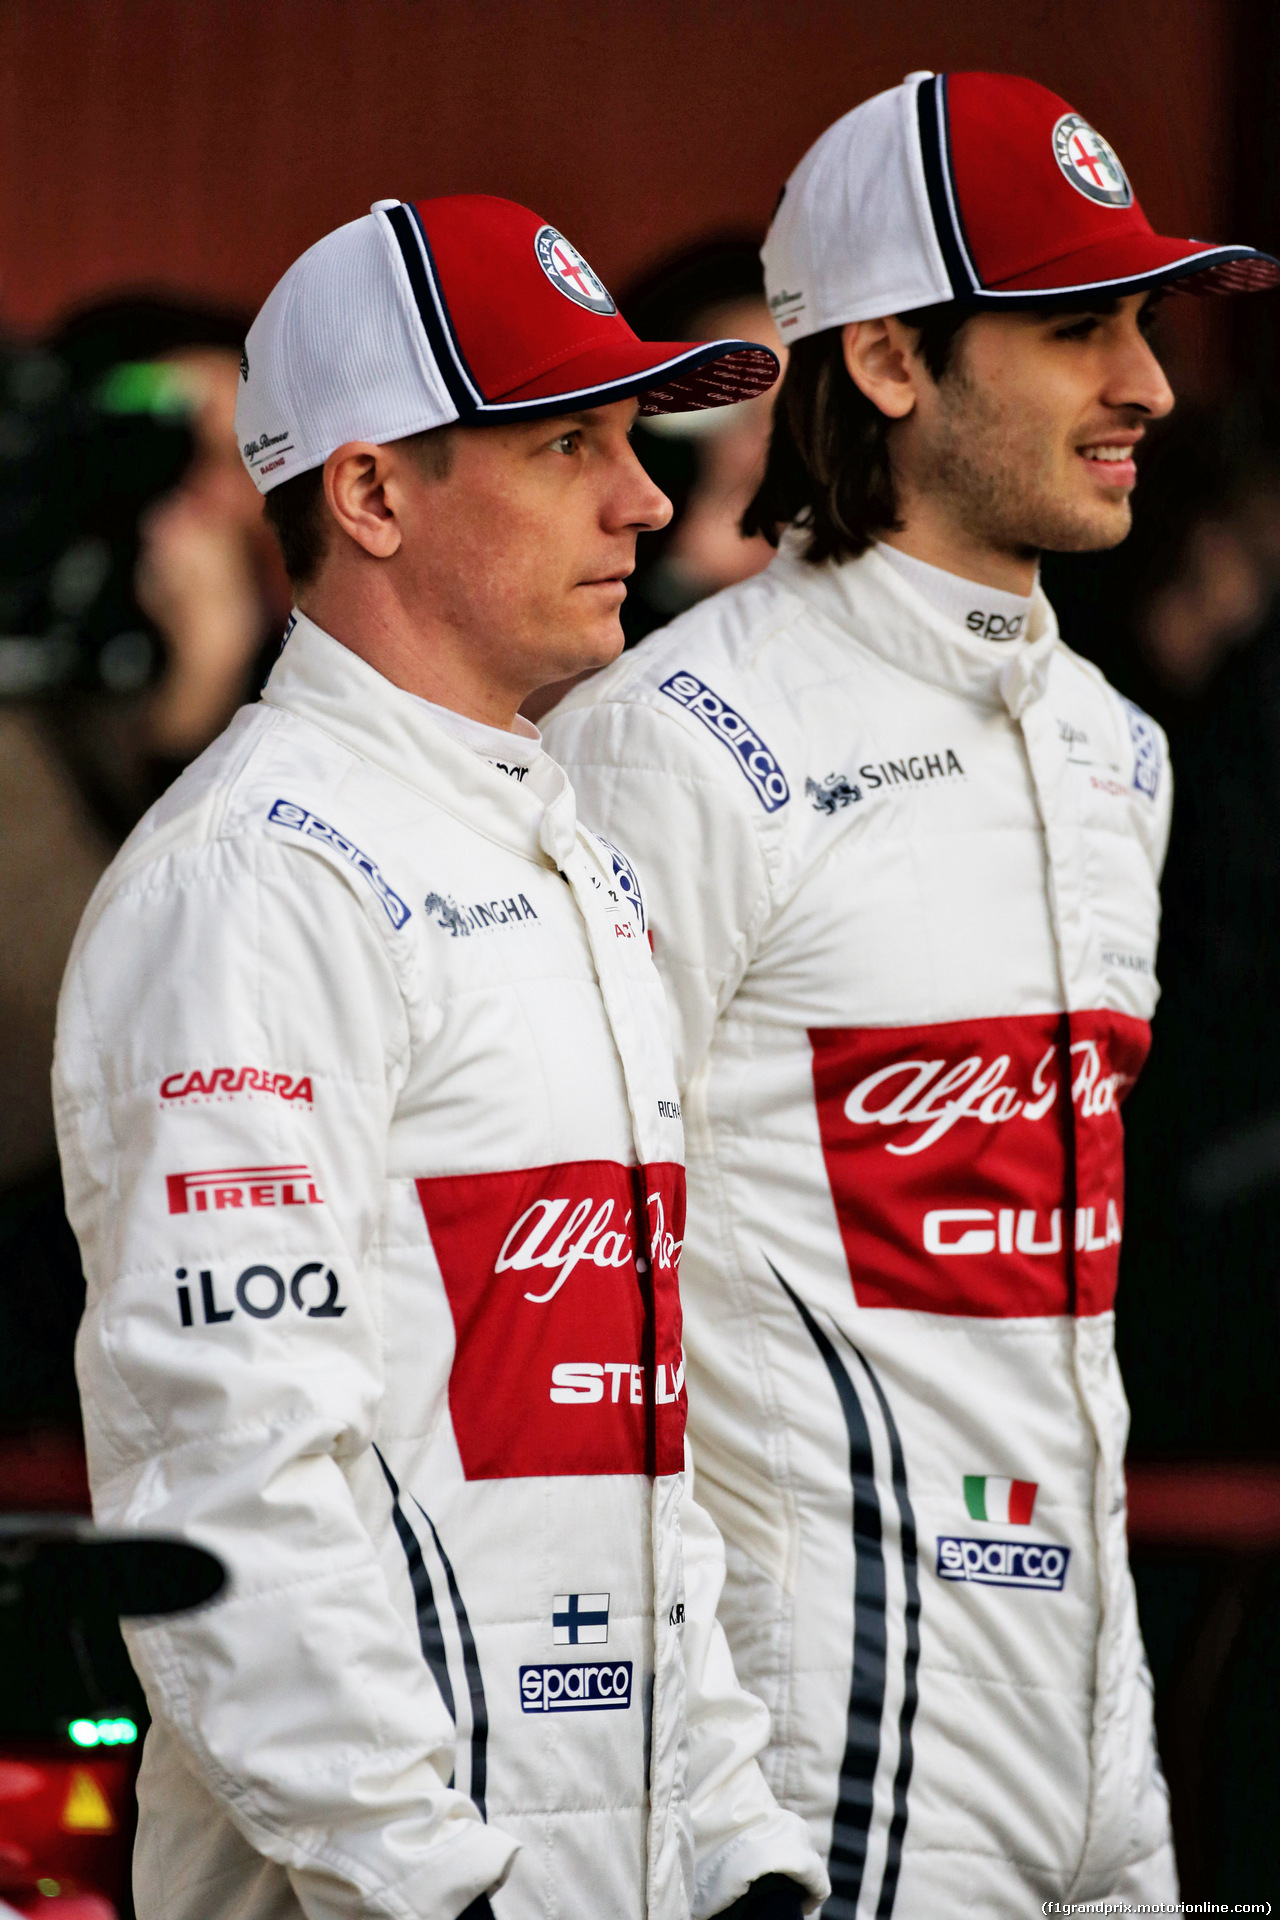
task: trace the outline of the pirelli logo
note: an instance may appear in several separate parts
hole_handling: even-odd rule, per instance
[[[304,1163],[294,1165],[214,1169],[166,1175],[169,1214],[258,1208],[323,1205],[310,1170]]]

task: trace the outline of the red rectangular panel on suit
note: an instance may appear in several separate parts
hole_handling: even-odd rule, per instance
[[[1123,1216],[1123,1131],[1119,1107],[1144,1063],[1150,1040],[1148,1024],[1116,1011],[1094,1010],[991,1018],[900,1028],[810,1030],[817,1111],[825,1164],[858,1305],[990,1318],[1056,1315],[1069,1311],[1073,1260],[1077,1311],[1081,1316],[1106,1311],[1114,1299]]]
[[[605,1160],[493,1173],[421,1179],[415,1182],[449,1300],[457,1341],[449,1388],[451,1420],[468,1480],[555,1475],[668,1473],[682,1470],[685,1409],[678,1271],[685,1212],[684,1169],[668,1162],[638,1169]]]

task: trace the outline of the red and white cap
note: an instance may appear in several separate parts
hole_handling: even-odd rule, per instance
[[[244,462],[262,493],[323,462],[340,444],[357,439],[383,443],[436,426],[537,419],[638,395],[642,414],[693,411],[755,397],[775,383],[779,362],[767,347],[740,340],[644,344],[622,318],[606,288],[574,246],[534,212],[497,197],[464,195],[417,202],[377,201],[369,214],[322,238],[291,266],[270,294],[246,336],[235,424]]]
[[[1162,237],[1153,232],[1114,150],[1066,101],[1033,81],[1013,75],[971,72],[941,75],[918,73],[849,112],[819,137],[787,181],[762,251],[769,303],[784,344],[836,325],[958,300],[989,308],[1027,306],[1059,297],[1120,295],[1164,284],[1195,292],[1243,292],[1270,287],[1280,281],[1280,263],[1250,247]]]

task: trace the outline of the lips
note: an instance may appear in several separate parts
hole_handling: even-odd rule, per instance
[[[1078,448],[1077,452],[1096,477],[1105,484],[1120,488],[1131,488],[1136,482],[1137,475],[1134,457],[1135,440],[1101,440]]]

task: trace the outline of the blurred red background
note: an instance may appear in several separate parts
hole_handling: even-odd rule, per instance
[[[671,248],[717,230],[763,228],[783,178],[815,134],[847,108],[916,68],[989,67],[1027,72],[1063,94],[1117,145],[1152,221],[1177,234],[1229,238],[1236,193],[1233,147],[1241,18],[1231,0],[1135,0],[1103,10],[1031,0],[907,0],[874,9],[825,0],[630,3],[440,4],[434,0],[9,0],[0,11],[0,318],[33,329],[108,287],[162,285],[254,307],[299,250],[379,197],[487,190],[526,201],[563,228],[616,288]],[[1174,372],[1193,391],[1217,385],[1222,303],[1179,302],[1169,330]]]

